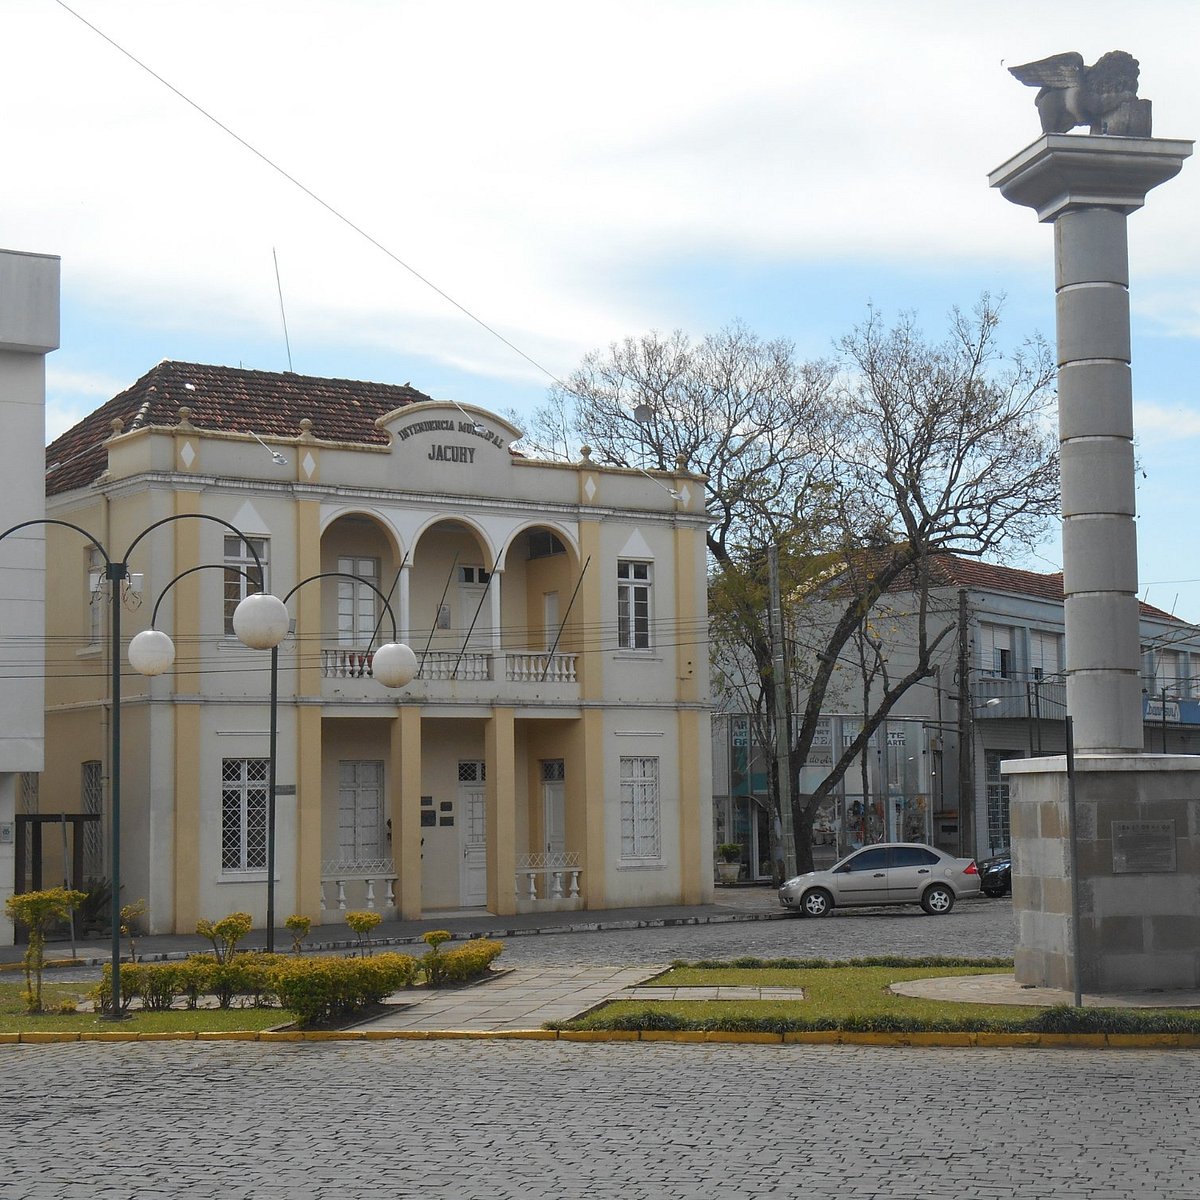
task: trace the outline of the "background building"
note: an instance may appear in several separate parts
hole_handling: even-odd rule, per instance
[[[163,362],[48,448],[48,510],[94,533],[115,556],[155,522],[186,513],[219,518],[244,533],[264,565],[265,589],[287,600],[295,631],[280,649],[276,911],[335,921],[343,909],[368,907],[408,915],[485,905],[492,911],[702,902],[712,894],[710,797],[703,490],[694,479],[599,467],[534,461],[509,449],[520,432],[496,415],[396,386]],[[147,898],[152,930],[192,931],[197,920],[244,908],[262,922],[265,907],[269,652],[247,650],[232,634],[232,610],[258,583],[256,566],[241,538],[213,520],[179,520],[152,530],[129,558],[133,582],[120,596],[107,595],[86,541],[58,528],[48,536],[47,740],[53,751],[41,781],[42,806],[104,810],[107,792],[106,605],[121,602],[128,634],[146,627],[161,596],[157,625],[176,642],[174,669],[150,681],[126,672],[122,785],[123,899]],[[398,638],[414,648],[421,670],[409,687],[391,694],[371,677],[371,651],[393,633],[378,591],[390,598]],[[88,860],[93,873],[108,860],[102,845]]]
[[[1024,571],[944,554],[931,561],[930,632],[951,628],[935,655],[933,676],[908,691],[873,737],[867,753],[852,764],[816,822],[814,855],[820,863],[869,840],[919,840],[979,858],[1009,844],[1008,784],[1000,769],[1005,759],[1060,754],[1065,751],[1065,668],[1062,576]],[[1140,605],[1146,748],[1167,753],[1200,753],[1200,629],[1150,605]],[[751,737],[752,724],[743,713],[714,716],[714,817],[716,839],[744,844],[745,876],[769,877],[767,751]],[[808,763],[800,772],[799,793],[810,793],[862,727],[862,683],[852,662],[840,664]],[[871,611],[871,632],[883,642],[893,677],[902,675],[913,658],[916,596],[903,590],[891,592]],[[960,662],[967,665],[965,688],[960,677]]]
[[[4,614],[4,652],[0,673],[0,944],[12,944],[14,931],[3,904],[12,893],[20,848],[23,859],[25,822],[17,822],[36,808],[36,783],[43,764],[43,687],[39,648],[43,636],[44,528],[35,526],[7,537],[0,566],[0,606]],[[42,464],[45,424],[45,355],[59,346],[59,258],[4,250],[0,252],[0,429],[0,475],[4,482],[4,501],[0,532],[26,521],[37,521],[45,516]]]

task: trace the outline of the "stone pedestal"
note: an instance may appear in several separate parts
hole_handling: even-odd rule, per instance
[[[1008,761],[1003,768],[1012,785],[1013,903],[1017,935],[1015,977],[1020,985],[1073,989],[1077,952],[1080,990],[1098,992],[1200,988],[1200,756],[1080,755],[1076,758],[1076,854],[1072,858],[1066,757]],[[1078,874],[1078,927],[1073,936],[1073,877]]]

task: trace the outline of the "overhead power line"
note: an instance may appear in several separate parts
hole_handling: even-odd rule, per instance
[[[62,0],[53,0],[56,4],[227,135],[354,232],[475,323],[567,392],[571,389],[557,375],[444,290],[357,223],[165,78],[126,48]]]

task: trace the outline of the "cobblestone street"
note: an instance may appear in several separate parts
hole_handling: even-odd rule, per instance
[[[0,1196],[7,1198],[148,1197],[357,1197],[514,1198],[592,1196],[636,1200],[720,1196],[1036,1198],[1195,1200],[1200,1183],[1192,1142],[1200,1117],[1191,1053],[483,1042],[263,1045],[244,1043],[82,1044],[0,1048]]]
[[[792,916],[779,920],[581,933],[547,934],[506,939],[502,962],[506,965],[634,965],[669,962],[675,959],[732,958],[740,956],[849,958],[869,955],[1011,957],[1014,944],[1011,900],[974,900],[957,905],[948,916],[928,917],[916,906],[837,912],[819,921]]]
[[[440,1041],[294,1044],[212,1043],[77,1044],[0,1047],[0,1198],[24,1199],[325,1197],[542,1198],[578,1196],[646,1200],[728,1195],[905,1200],[945,1194],[970,1200],[1049,1196],[1104,1200],[1194,1200],[1200,1189],[1192,1132],[1200,1122],[1193,1054],[1167,1051],[1031,1050]],[[940,919],[902,909],[836,915],[822,921],[786,920],[508,938],[504,960],[515,966],[639,963],[734,955],[1007,954],[1012,950],[1011,906],[1006,902],[964,904]]]

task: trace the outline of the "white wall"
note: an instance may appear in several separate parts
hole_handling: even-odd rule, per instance
[[[59,345],[59,258],[0,249],[0,429],[0,477],[4,482],[4,528],[44,517],[45,374],[44,355]],[[44,689],[42,674],[44,627],[44,530],[35,527],[7,538],[0,549],[0,608],[4,613],[4,633],[11,649],[0,664],[0,945],[13,943],[13,927],[4,914],[3,903],[13,891],[16,811],[20,772],[39,772],[43,769]]]

